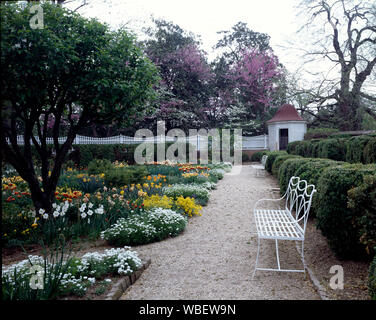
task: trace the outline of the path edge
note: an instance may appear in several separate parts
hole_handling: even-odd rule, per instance
[[[151,260],[150,258],[143,262],[143,263],[140,268],[131,274],[122,278],[114,285],[113,286],[111,290],[107,295],[105,299],[106,300],[119,300],[120,298],[130,286],[136,282],[140,277],[144,270],[148,269],[146,268],[151,264]]]

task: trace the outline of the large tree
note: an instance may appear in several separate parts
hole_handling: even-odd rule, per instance
[[[155,27],[148,30],[149,39],[144,42],[146,53],[157,66],[160,72],[161,78],[161,82],[159,86],[160,98],[157,106],[157,110],[153,117],[149,117],[149,121],[165,120],[167,128],[179,127],[183,129],[187,129],[195,127],[205,126],[208,103],[210,95],[210,83],[213,76],[209,65],[206,59],[206,54],[200,48],[200,43],[193,34],[185,31],[178,26],[170,22],[163,20],[154,20]]]
[[[157,71],[152,63],[135,44],[135,38],[123,30],[110,31],[109,27],[94,20],[88,20],[75,13],[49,3],[43,3],[44,29],[31,29],[29,24],[30,16],[30,4],[1,3],[1,111],[2,121],[0,134],[1,152],[2,157],[13,166],[28,184],[31,192],[31,196],[37,210],[42,208],[50,213],[54,195],[63,162],[79,130],[94,123],[101,124],[126,121],[130,115],[142,111],[147,101],[154,93],[153,86],[157,81]],[[31,155],[33,146],[41,161],[41,173],[42,183],[38,180],[37,171]],[[47,139],[49,131],[52,137],[55,156],[50,167]],[[66,141],[59,143],[63,121],[66,126]],[[17,134],[21,131],[24,141],[24,147],[17,144]]]
[[[318,78],[318,86],[309,90],[304,90],[311,98],[309,102],[318,109],[313,111],[305,106],[304,111],[320,118],[322,122],[336,123],[341,130],[361,130],[362,117],[367,113],[376,119],[376,96],[367,90],[367,81],[375,78],[376,52],[376,7],[373,2],[366,0],[328,0],[314,1],[304,0],[302,4],[304,15],[308,17],[307,30],[315,36],[314,49],[308,51],[307,55],[314,58],[323,58],[328,62],[328,66],[323,77]],[[372,100],[372,104],[363,103],[362,99]]]
[[[266,34],[253,31],[242,21],[233,26],[231,30],[219,32],[222,36],[214,48],[218,50],[219,55],[214,64],[216,96],[214,101],[217,119],[223,127],[242,128],[245,134],[255,134],[265,132],[264,122],[271,117],[270,110],[272,106],[278,106],[284,99],[284,79],[285,71],[270,47],[269,43],[270,37]]]

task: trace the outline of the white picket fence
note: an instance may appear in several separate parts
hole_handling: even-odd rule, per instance
[[[247,137],[243,136],[242,139],[242,149],[245,150],[264,150],[268,149],[268,144],[269,146],[268,139],[268,135],[261,135],[257,136]]]
[[[85,136],[77,135],[73,142],[73,144],[133,144],[137,144],[145,142],[154,143],[169,142],[173,142],[176,140],[172,137],[164,136],[158,136],[143,138],[138,138],[127,136],[120,135],[111,137],[98,138]],[[242,136],[242,150],[263,150],[268,148],[268,135],[259,135],[261,136],[246,137]],[[187,142],[195,146],[198,151],[205,145],[205,136],[195,136],[190,136],[186,138]],[[17,138],[17,145],[24,145],[24,138],[20,134]],[[59,137],[58,140],[60,144],[64,143],[67,137]],[[46,141],[47,144],[54,144],[53,138],[47,138]],[[39,137],[35,137],[36,141],[40,143]],[[9,138],[7,138],[8,143],[10,143]]]

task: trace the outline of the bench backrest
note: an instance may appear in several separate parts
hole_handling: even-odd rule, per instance
[[[285,206],[285,210],[288,210],[295,218],[305,231],[307,221],[312,201],[313,195],[316,191],[314,184],[308,185],[306,180],[302,180],[298,177],[291,177],[288,188],[285,195],[286,199]]]

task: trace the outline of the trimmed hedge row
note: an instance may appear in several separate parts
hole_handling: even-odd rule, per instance
[[[267,160],[265,164],[265,169],[270,173],[272,173],[272,166],[277,157],[285,155],[288,155],[286,151],[270,151],[272,152],[268,152],[267,155],[268,156]]]
[[[330,247],[339,258],[369,258],[374,252],[373,248],[376,244],[376,164],[360,165],[320,158],[304,158],[288,156],[282,152],[269,152],[267,165],[275,170],[270,171],[278,177],[281,193],[285,193],[291,176],[297,176],[316,186],[317,192],[313,199],[310,217],[316,215],[317,227],[327,239]]]
[[[348,208],[348,191],[355,187],[359,187],[363,182],[363,178],[367,175],[376,174],[376,165],[347,164],[331,167],[323,171],[318,181],[317,218],[317,227],[327,239],[330,247],[340,259],[356,259],[365,257],[366,252],[365,247],[361,240],[364,235],[362,226],[357,223],[357,219],[361,216],[360,220],[366,220],[368,224],[371,222],[367,216],[367,213],[358,208],[354,209]],[[361,206],[367,206],[372,200],[370,195],[366,195],[363,199],[357,195],[356,200]]]
[[[272,165],[272,174],[278,177],[279,177],[279,170],[281,166],[286,160],[290,159],[294,158],[292,159],[300,158],[300,156],[292,155],[286,154],[288,155],[281,155],[276,158]]]
[[[376,163],[376,136],[365,135],[348,138],[340,138],[316,139],[300,141],[296,141],[288,144],[287,151],[290,154],[300,155],[304,157],[319,158],[326,158],[339,161],[346,161],[352,163],[356,163],[360,162],[365,164],[372,163]]]

